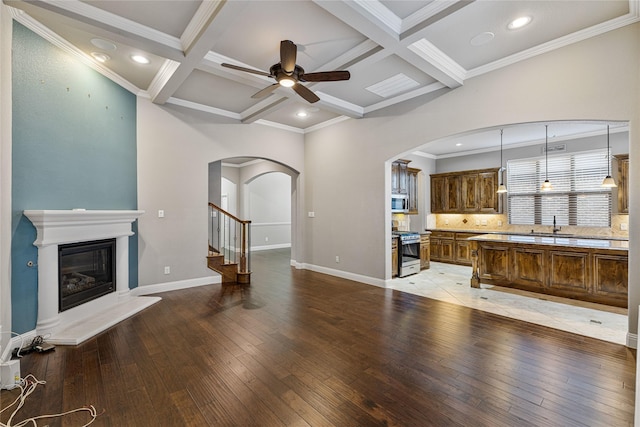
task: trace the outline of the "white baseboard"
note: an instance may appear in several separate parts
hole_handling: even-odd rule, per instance
[[[32,341],[37,335],[36,331],[35,329],[25,333],[15,336],[10,339],[6,348],[2,352],[0,356],[0,363],[3,363],[11,359],[13,349],[22,346],[23,347],[29,345]]]
[[[626,340],[627,344],[626,343],[627,347],[635,349],[639,348],[638,347],[638,336],[637,334],[629,333],[628,331]]]
[[[155,284],[139,286],[131,290],[131,294],[135,296],[146,295],[176,290],[184,289],[192,287],[202,286],[212,284],[221,284],[221,275],[213,275],[215,276],[210,276],[192,279]]]
[[[378,287],[385,288],[386,286],[384,280],[348,272],[310,264],[297,263],[292,260],[291,265],[298,269],[305,269],[342,278],[359,282]]]
[[[284,243],[282,244],[267,245],[257,246],[253,246],[251,247],[251,251],[259,251],[275,249],[289,248],[291,247],[291,243]]]

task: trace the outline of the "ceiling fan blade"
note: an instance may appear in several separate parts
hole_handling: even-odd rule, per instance
[[[235,65],[227,63],[222,63],[221,66],[241,71],[250,73],[264,76],[271,77],[269,73],[262,71],[252,69]]]
[[[293,42],[289,40],[282,40],[280,46],[280,61],[282,70],[288,75],[290,75],[294,72],[296,63],[297,50],[297,46]]]
[[[334,81],[341,81],[350,79],[350,71],[329,71],[327,72],[305,73],[300,78],[300,80],[305,81],[311,82]]]
[[[256,99],[265,97],[273,92],[279,85],[278,83],[275,83],[261,90],[250,97]]]
[[[302,97],[310,103],[314,103],[320,100],[320,98],[312,91],[299,83],[297,83],[292,87],[296,93]]]

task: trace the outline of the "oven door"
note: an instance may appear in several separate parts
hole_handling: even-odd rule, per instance
[[[399,277],[403,277],[420,272],[420,241],[415,242],[404,242],[400,245],[399,262]]]

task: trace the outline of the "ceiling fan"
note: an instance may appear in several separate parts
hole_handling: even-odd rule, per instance
[[[333,71],[309,73],[305,73],[303,68],[296,64],[297,47],[291,40],[283,40],[280,44],[280,62],[271,66],[269,72],[260,71],[227,63],[222,63],[221,66],[250,73],[274,78],[278,82],[255,93],[251,98],[261,98],[271,94],[278,86],[290,87],[300,96],[310,103],[315,103],[321,99],[312,91],[299,82],[319,82],[349,80],[350,76],[349,71]]]

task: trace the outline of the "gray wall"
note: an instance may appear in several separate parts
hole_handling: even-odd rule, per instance
[[[500,150],[487,152],[477,153],[467,155],[436,159],[436,167],[437,173],[461,171],[466,170],[500,167]],[[550,147],[561,144],[566,144],[567,148],[566,153],[606,148],[606,135],[602,135],[563,141],[555,143],[550,140],[549,145]],[[504,147],[503,152],[503,162],[505,165],[508,160],[515,159],[532,158],[544,156],[543,150],[544,143],[513,148]],[[610,145],[612,155],[619,154],[627,154],[629,151],[629,132],[610,133]],[[550,152],[549,157],[555,155]]]
[[[232,157],[262,157],[285,164],[298,171],[304,171],[304,152],[303,135],[259,125],[232,124],[177,107],[156,105],[143,98],[138,98],[138,157],[139,209],[154,213],[159,209],[165,209],[165,218],[159,218],[155,215],[144,215],[139,224],[140,247],[139,279],[140,286],[211,277],[213,273],[206,268],[207,234],[207,208],[209,163]],[[163,275],[163,266],[171,265],[171,275]]]
[[[403,111],[395,115],[393,108],[386,115],[342,122],[329,128],[310,133],[306,138],[306,183],[307,210],[315,210],[316,218],[306,218],[308,237],[305,241],[308,264],[337,269],[334,256],[341,255],[340,270],[375,278],[390,278],[390,232],[391,214],[385,203],[390,197],[390,159],[403,156],[427,142],[464,132],[516,123],[574,119],[609,120],[629,120],[631,162],[640,155],[639,56],[640,24],[635,24],[530,59],[466,81],[464,86],[451,91],[424,105],[411,104],[403,106]],[[636,284],[640,277],[640,265],[630,263],[630,330],[635,333],[640,292]],[[632,217],[630,221],[630,258],[634,259],[640,248],[640,240],[633,239],[640,231],[640,219]],[[640,201],[632,192],[630,198],[631,212],[638,210]],[[638,182],[640,171],[631,168],[631,182]],[[339,207],[348,207],[349,216]]]

